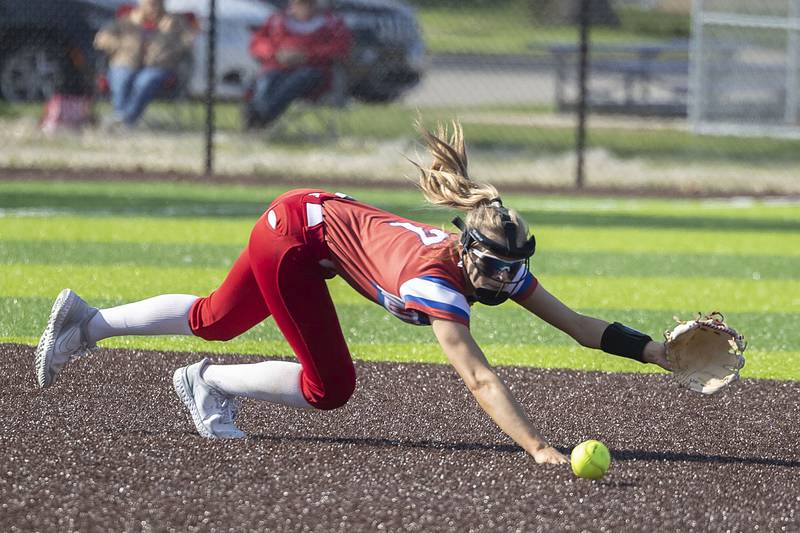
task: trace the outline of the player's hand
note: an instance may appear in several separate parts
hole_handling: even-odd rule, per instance
[[[643,362],[655,364],[668,371],[673,371],[672,366],[666,358],[666,348],[664,343],[654,341],[650,341],[645,347],[643,354]]]
[[[547,446],[536,451],[532,455],[536,462],[542,464],[565,464],[569,463],[569,458],[551,446]]]

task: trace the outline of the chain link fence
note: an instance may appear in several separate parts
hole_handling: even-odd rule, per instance
[[[332,0],[320,2],[325,17],[333,17],[346,28],[350,44],[347,53],[333,58],[323,86],[295,100],[277,117],[262,121],[258,83],[269,60],[251,45],[267,20],[289,9],[286,0],[167,0],[164,6],[184,31],[184,43],[137,119],[124,124],[114,99],[115,87],[133,87],[120,82],[113,46],[99,47],[97,35],[142,9],[136,0],[0,0],[0,167],[141,172],[262,176],[297,179],[400,181],[414,173],[406,158],[422,157],[413,124],[458,118],[465,127],[474,178],[517,187],[585,187],[727,192],[800,193],[798,123],[800,28],[798,0],[773,0],[757,3],[729,0],[564,1],[548,0]],[[150,40],[142,54],[155,54],[153,37],[162,27],[139,29]],[[298,32],[314,30],[301,22]],[[581,47],[581,22],[587,39]]]
[[[694,131],[737,135],[764,135],[800,139],[800,0],[748,3],[696,1],[694,14],[693,83],[695,87],[690,115]]]

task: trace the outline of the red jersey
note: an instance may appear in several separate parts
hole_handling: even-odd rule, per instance
[[[312,230],[321,225],[334,268],[350,285],[367,298],[381,305],[398,318],[412,324],[427,325],[433,317],[469,324],[471,300],[466,296],[469,292],[458,256],[449,251],[457,236],[432,226],[407,219],[337,193],[313,192],[306,197],[307,227]],[[537,281],[529,272],[521,271],[519,277],[526,276],[511,296],[516,300],[523,300],[536,288]]]

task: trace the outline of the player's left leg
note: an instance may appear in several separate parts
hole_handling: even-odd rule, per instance
[[[192,335],[188,320],[188,313],[193,303],[197,300],[196,296],[177,294],[162,295],[137,302],[107,309],[98,309],[90,306],[71,289],[63,289],[55,301],[46,327],[37,346],[35,364],[37,381],[40,387],[50,386],[67,363],[85,355],[95,348],[97,341],[113,336],[128,335]]]
[[[55,300],[45,329],[40,338],[35,354],[35,370],[37,382],[40,387],[46,387],[51,385],[64,365],[73,359],[84,355],[91,349],[95,347],[94,343],[89,342],[86,329],[89,322],[98,310],[88,305],[72,289],[63,289]]]
[[[102,339],[117,336],[142,335],[195,335],[210,340],[225,340],[235,337],[265,319],[269,314],[250,269],[248,251],[244,250],[220,287],[207,297],[179,294],[162,295],[140,301],[106,309],[97,309],[88,305],[71,289],[64,289],[54,303],[51,314],[36,351],[36,377],[40,387],[50,386],[67,363],[88,353]]]

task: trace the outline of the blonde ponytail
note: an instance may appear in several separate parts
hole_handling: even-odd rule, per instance
[[[428,168],[414,163],[420,171],[419,186],[427,200],[434,205],[450,207],[467,211],[484,204],[490,204],[493,199],[498,197],[498,190],[491,185],[473,182],[468,175],[468,162],[462,126],[458,121],[452,121],[453,131],[449,139],[446,127],[440,122],[437,126],[437,134],[430,132],[417,121],[417,128],[422,137],[428,151],[434,160]]]
[[[503,234],[501,217],[497,208],[500,204],[494,204],[492,200],[499,200],[499,193],[495,187],[486,183],[478,183],[471,180],[468,175],[468,162],[462,126],[456,119],[452,123],[453,131],[449,138],[445,125],[438,123],[436,135],[424,128],[418,119],[416,126],[433,160],[430,166],[426,167],[411,161],[420,171],[419,186],[428,202],[438,206],[443,206],[468,211],[466,218],[467,225],[496,238],[501,238]],[[516,210],[509,209],[509,214],[518,228],[518,245],[522,245],[527,238],[528,226]]]

